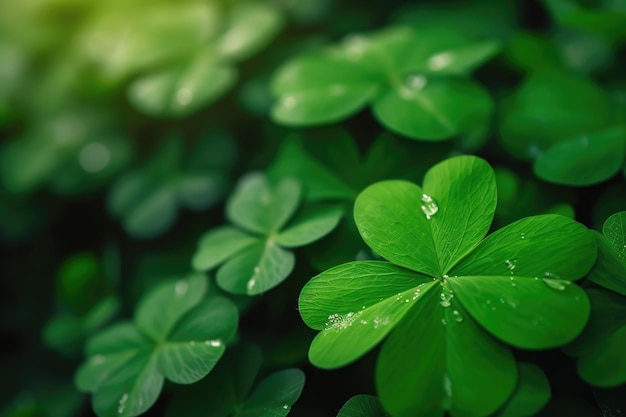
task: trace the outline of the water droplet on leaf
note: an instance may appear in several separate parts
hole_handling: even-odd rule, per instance
[[[427,82],[427,80],[425,76],[420,74],[413,74],[406,77],[405,82],[406,87],[414,91],[418,91],[422,89],[426,86]]]
[[[435,71],[444,69],[452,64],[454,59],[451,53],[447,52],[442,52],[431,57],[428,61],[428,65],[430,69]]]
[[[546,278],[541,279],[543,280],[546,285],[552,289],[559,291],[564,291],[571,283],[571,282],[563,280],[558,279]]]
[[[426,194],[423,194],[421,198],[422,205],[421,206],[421,211],[425,214],[427,219],[429,220],[438,212],[439,208],[436,202],[433,197]]]
[[[129,395],[128,393],[124,393],[120,399],[119,402],[118,409],[118,413],[121,414],[125,411],[127,402],[129,397]]]
[[[188,284],[185,280],[181,280],[176,283],[175,288],[175,293],[177,296],[181,296],[185,295],[188,289]]]

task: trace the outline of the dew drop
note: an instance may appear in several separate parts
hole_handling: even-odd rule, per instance
[[[452,313],[455,319],[455,321],[459,323],[463,321],[463,318],[459,311],[455,310]]]
[[[184,87],[180,87],[176,92],[176,100],[180,106],[185,106],[192,102],[193,96],[193,92],[190,88]]]
[[[554,279],[558,279],[561,277],[557,274],[556,274],[549,272],[544,272],[544,276],[545,278]]]
[[[427,219],[429,220],[438,212],[439,208],[435,200],[430,196],[424,193],[421,198],[422,203],[421,208],[422,212],[425,214]]]
[[[128,393],[124,393],[120,399],[118,404],[118,414],[122,414],[125,410],[127,401],[128,401],[129,395]]]
[[[501,304],[505,304],[505,300],[502,298],[500,298],[499,301]]]
[[[286,410],[290,409],[289,408],[289,405],[288,404],[284,404],[282,408]]]
[[[297,103],[297,101],[295,97],[291,96],[286,96],[281,99],[281,105],[286,108],[288,109],[292,109],[296,107]]]
[[[374,323],[374,328],[376,329],[381,326],[387,326],[389,323],[389,317],[379,318],[381,317],[375,317],[373,321]]]
[[[450,306],[451,304],[449,300],[447,299],[445,300],[444,300],[440,302],[441,306],[446,307],[446,308]]]
[[[214,339],[216,340],[206,340],[204,343],[205,345],[213,347],[218,347],[222,346],[222,341],[218,339]]]
[[[486,304],[489,304],[487,305],[491,304],[492,301],[490,300],[486,300]]]
[[[443,326],[447,325],[447,324],[446,320],[442,318],[441,321],[442,325],[445,325]]]
[[[414,91],[418,91],[422,89],[426,86],[427,82],[426,78],[424,75],[418,74],[413,74],[406,77],[405,82],[406,87]]]
[[[92,357],[90,361],[93,365],[99,365],[103,364],[106,360],[106,357],[103,355],[99,354]]]
[[[435,71],[444,69],[452,64],[453,60],[454,60],[452,54],[448,52],[442,52],[431,57],[428,61],[428,65],[430,69]]]
[[[329,315],[327,320],[328,320],[325,324],[325,330],[338,329],[346,329],[352,325],[357,316],[357,314],[353,312],[351,312],[344,314],[339,314],[337,313]]]
[[[346,52],[349,58],[354,59],[360,59],[363,55],[367,45],[367,41],[365,37],[356,34],[352,34],[347,36],[343,39],[343,45]]]
[[[360,320],[360,322],[362,325],[366,325],[368,322],[365,320]]]
[[[445,395],[442,401],[442,408],[448,410],[451,408],[452,402],[452,386],[451,381],[449,376],[446,372],[444,375],[443,382],[443,387]]]
[[[514,269],[516,268],[516,264],[517,260],[511,260],[507,259],[506,261],[505,259],[505,265],[510,272],[510,274],[514,274]]]
[[[111,154],[109,148],[98,142],[94,142],[83,147],[80,151],[78,157],[78,161],[83,170],[89,173],[96,173],[102,171],[109,165],[111,158]]]
[[[571,283],[572,282],[558,279],[546,278],[542,278],[543,282],[549,287],[552,289],[559,291],[564,291]]]
[[[525,233],[520,233],[520,237],[521,239],[525,239]]]
[[[175,294],[178,296],[184,296],[186,293],[188,289],[188,284],[185,280],[181,280],[176,283],[175,288]]]

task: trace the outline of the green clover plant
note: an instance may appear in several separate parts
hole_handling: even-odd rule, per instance
[[[207,209],[222,198],[228,182],[228,173],[234,160],[234,148],[230,139],[216,132],[197,141],[189,154],[184,153],[184,144],[182,138],[175,136],[168,137],[159,146],[143,166],[128,172],[114,183],[109,193],[108,204],[110,213],[121,220],[126,232],[135,238],[151,238],[163,233],[175,222],[180,206],[197,211]]]
[[[181,118],[193,113],[218,99],[233,86],[237,78],[236,63],[249,57],[265,46],[273,39],[283,26],[283,15],[272,3],[257,1],[237,1],[227,7],[217,7],[217,2],[204,2],[203,7],[207,9],[206,21],[198,22],[205,30],[207,38],[201,48],[193,51],[183,59],[138,77],[128,87],[128,99],[136,109],[147,115]],[[177,4],[173,6],[177,10],[181,6]],[[191,3],[195,9],[199,4]]]
[[[292,407],[301,395],[305,380],[304,373],[298,369],[286,369],[275,372],[260,380],[258,376],[262,363],[261,349],[255,345],[241,345],[229,350],[212,372],[211,376],[183,390],[173,398],[167,411],[166,416],[207,417],[283,417],[289,414]]]
[[[598,259],[589,276],[590,280],[603,288],[591,288],[587,290],[591,304],[591,313],[588,325],[568,352],[579,358],[578,371],[583,379],[593,385],[604,387],[616,386],[626,382],[626,361],[623,353],[626,346],[626,212],[622,211],[614,214],[605,221],[601,234],[595,232],[598,248]]]
[[[424,177],[423,188],[403,180],[382,181],[369,186],[357,198],[354,209],[355,220],[364,241],[386,261],[355,261],[333,267],[310,280],[301,291],[299,305],[301,315],[307,326],[320,331],[311,344],[308,357],[314,365],[323,368],[337,368],[355,361],[388,336],[379,354],[376,375],[378,393],[386,410],[393,416],[442,416],[446,411],[456,417],[489,415],[501,407],[514,391],[518,378],[516,362],[508,345],[524,349],[545,349],[564,345],[576,337],[584,328],[589,312],[589,303],[584,291],[571,282],[584,276],[595,260],[596,248],[593,236],[586,227],[566,217],[551,214],[524,218],[487,236],[496,206],[496,187],[493,169],[483,160],[473,156],[459,156],[444,161],[431,168]]]
[[[342,207],[335,205],[321,205],[304,207],[299,211],[303,198],[300,183],[290,178],[285,178],[276,184],[271,184],[264,174],[256,172],[243,177],[226,203],[226,217],[235,226],[224,226],[211,230],[201,237],[192,260],[193,268],[197,271],[208,271],[219,266],[216,276],[217,284],[223,289],[231,293],[254,295],[262,293],[283,282],[291,272],[295,263],[295,255],[290,249],[306,245],[319,239],[330,232],[337,224],[343,214]]]
[[[179,384],[191,384],[206,376],[224,353],[226,343],[235,335],[238,322],[238,313],[234,304],[227,299],[215,296],[204,299],[207,288],[207,278],[199,273],[176,281],[163,283],[153,289],[140,300],[132,322],[123,322],[110,326],[89,339],[86,346],[87,359],[76,372],[75,383],[79,390],[93,393],[93,408],[98,416],[137,416],[149,409],[159,397],[165,378]]]
[[[469,77],[470,72],[497,52],[500,44],[496,41],[471,41],[463,34],[447,28],[430,28],[419,30],[397,25],[372,34],[347,36],[341,44],[296,57],[279,68],[272,81],[272,89],[278,100],[272,110],[272,120],[284,124],[298,126],[325,124],[344,119],[370,104],[376,118],[389,130],[415,139],[440,140],[483,129],[491,114],[492,104],[489,94]]]

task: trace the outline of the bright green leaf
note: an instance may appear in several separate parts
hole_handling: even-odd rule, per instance
[[[512,393],[517,377],[515,362],[510,351],[494,340],[477,325],[467,311],[451,298],[447,307],[440,305],[439,291],[429,291],[396,327],[382,348],[378,361],[376,379],[377,387],[383,406],[392,416],[405,417],[421,415],[442,416],[447,409],[452,415],[467,416],[485,416],[495,411]]]
[[[323,206],[316,209],[312,209],[304,212],[276,236],[276,241],[281,245],[288,248],[303,246],[319,239],[334,229],[343,215],[343,209],[339,206]]]
[[[374,261],[357,261],[332,268],[315,277],[302,289],[299,306],[300,313],[306,324],[313,328],[322,330],[312,342],[309,353],[309,358],[314,365],[324,368],[336,368],[347,364],[359,358],[382,340],[416,302],[421,297],[434,287],[432,279],[398,267],[386,262]],[[342,345],[341,340],[351,340],[350,344]]]
[[[204,234],[199,241],[197,250],[194,254],[192,261],[193,268],[198,271],[207,271],[214,268],[247,247],[258,241],[258,238],[249,235],[235,228],[228,226],[218,228],[214,229]]]
[[[528,349],[546,349],[564,345],[572,340],[583,330],[589,315],[589,302],[583,290],[569,281],[551,278],[542,278],[526,276],[516,276],[466,276],[449,279],[450,285],[462,304],[481,325],[498,338],[513,346]]]
[[[219,286],[223,289],[232,293],[254,295],[262,293],[281,283],[291,272],[295,263],[295,258],[293,253],[282,248],[274,242],[268,240],[251,245],[228,260],[217,272],[216,279]]]

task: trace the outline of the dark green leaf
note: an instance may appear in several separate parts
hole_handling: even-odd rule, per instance
[[[589,185],[607,180],[616,174],[624,164],[624,156],[626,152],[626,132],[623,128],[618,127],[587,135],[583,134],[557,143],[551,147],[537,158],[534,167],[534,172],[541,178],[553,183],[580,186]]]
[[[353,397],[348,400],[339,411],[338,417],[388,417],[378,398],[370,395],[361,394]]]
[[[494,417],[527,417],[536,415],[546,404],[549,400],[551,395],[551,391],[549,382],[542,370],[537,366],[533,364],[520,362],[518,365],[518,380],[516,389],[503,408],[494,415]]]

